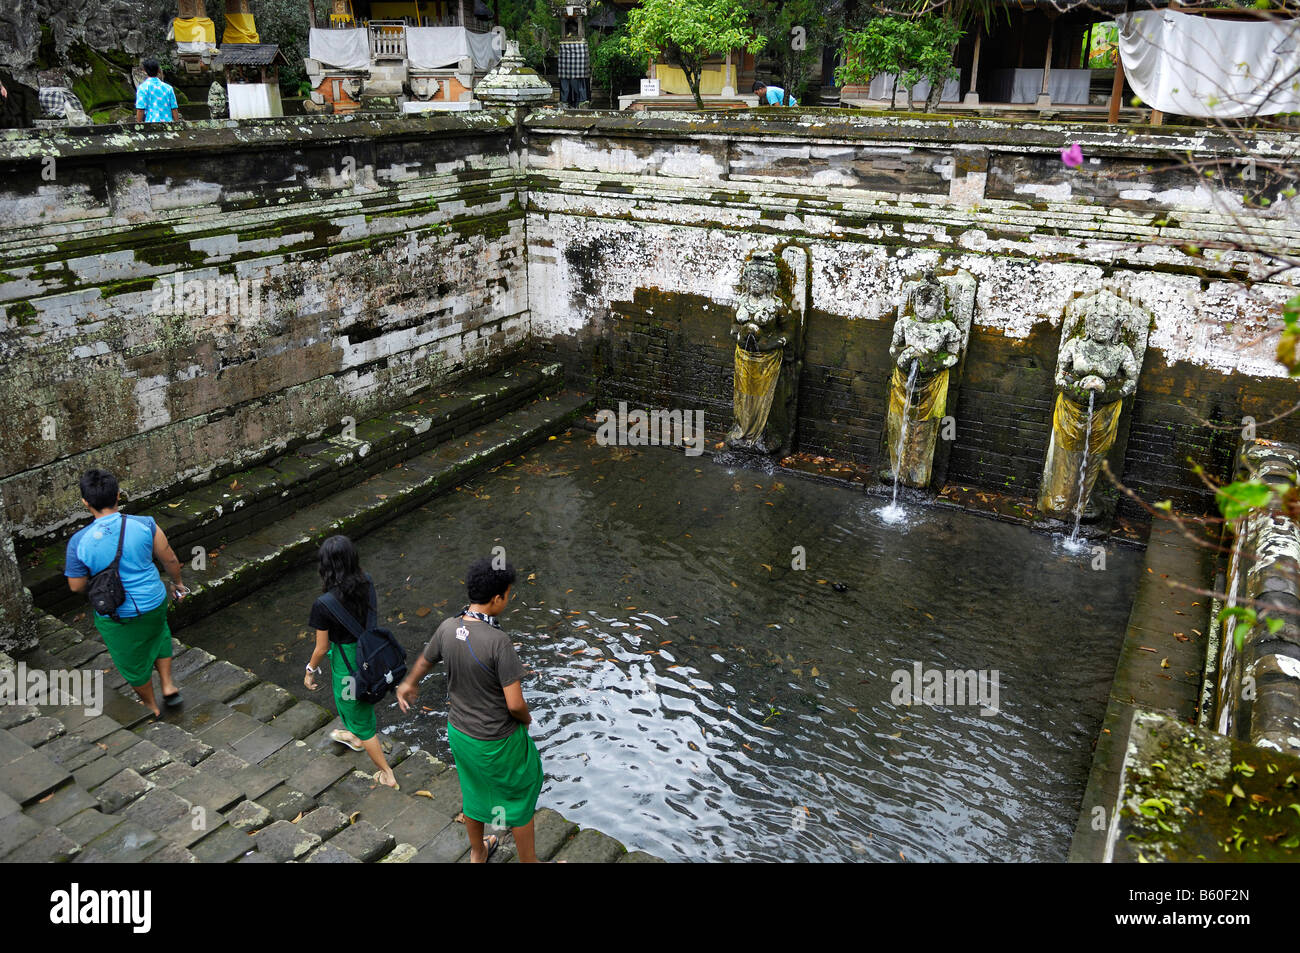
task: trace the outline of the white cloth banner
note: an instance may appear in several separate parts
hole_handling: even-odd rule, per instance
[[[370,68],[370,56],[367,32],[364,28],[340,29],[312,28],[309,33],[309,56],[327,66],[338,69],[365,70]]]
[[[1276,22],[1222,20],[1162,10],[1149,10],[1118,15],[1120,53],[1126,80],[1143,103],[1163,112],[1192,117],[1236,118],[1300,110],[1300,20]]]
[[[494,35],[490,33],[473,33],[462,27],[406,27],[406,33],[408,62],[410,67],[417,70],[440,69],[458,66],[462,58],[471,58],[475,71],[486,72],[493,68],[502,56],[494,47]]]
[[[868,87],[868,98],[875,100],[892,100],[895,91],[896,75],[882,73],[872,77]],[[941,96],[941,101],[951,102],[960,99],[959,79],[954,78],[946,81]],[[929,80],[923,80],[912,87],[912,97],[914,102],[924,102],[931,88]]]

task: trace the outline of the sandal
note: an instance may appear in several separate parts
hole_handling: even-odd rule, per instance
[[[179,689],[170,695],[164,693],[163,697],[164,703],[166,707],[171,708],[178,707],[183,703],[183,699]]]
[[[483,862],[488,863],[500,844],[496,835],[488,835],[483,841],[487,848],[487,856]]]
[[[347,740],[343,733],[342,729],[334,729],[329,734],[330,739],[347,747],[354,751],[359,752],[363,750],[362,746]]]
[[[382,771],[377,771],[370,777],[377,783],[383,785],[384,783],[381,779]],[[397,783],[395,776],[394,777],[394,784],[390,786],[394,791],[400,791],[400,784]]]

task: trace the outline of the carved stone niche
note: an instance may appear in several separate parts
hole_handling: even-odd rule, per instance
[[[1055,381],[1057,390],[1052,419],[1052,428],[1038,499],[1038,510],[1043,518],[1093,528],[1082,535],[1099,536],[1107,533],[1115,502],[1114,491],[1094,492],[1106,459],[1117,477],[1122,477],[1122,464],[1127,441],[1129,408],[1136,390],[1152,317],[1148,311],[1105,289],[1075,299],[1064,310]]]
[[[892,484],[897,473],[900,485],[924,490],[942,481],[954,433],[943,433],[945,429],[955,430],[955,398],[975,308],[977,280],[965,270],[941,276],[929,271],[904,287],[905,299],[899,307],[889,351],[892,365],[882,455],[890,462],[881,479]],[[941,433],[949,439],[940,441]]]

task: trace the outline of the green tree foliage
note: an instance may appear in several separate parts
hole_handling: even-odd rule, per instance
[[[750,26],[748,9],[734,0],[643,0],[642,4],[629,12],[625,45],[628,53],[641,59],[661,52],[669,63],[682,69],[698,107],[704,107],[699,90],[703,64],[709,57],[725,55],[729,50],[742,49],[754,54],[763,49],[766,40]]]
[[[894,74],[907,91],[910,109],[912,85],[927,79],[931,85],[931,94],[925,105],[927,111],[938,98],[945,82],[958,74],[952,60],[954,51],[964,32],[955,19],[924,16],[915,18],[895,17],[877,17],[868,21],[861,30],[844,33],[845,62],[836,70],[837,81],[842,85],[869,83],[872,77],[881,73]]]
[[[591,37],[591,70],[593,79],[608,90],[611,108],[615,107],[616,97],[625,85],[644,76],[645,60],[629,53],[626,31],[619,30],[603,38]]]
[[[843,25],[842,5],[824,0],[751,0],[753,22],[765,41],[764,52],[774,62],[779,83],[789,95],[803,95],[814,65],[820,60],[822,47],[833,41]]]

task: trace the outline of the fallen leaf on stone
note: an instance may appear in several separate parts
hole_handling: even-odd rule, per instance
[[[296,817],[294,817],[291,823],[296,824],[304,817],[304,812],[299,812]]]
[[[415,792],[415,796],[425,797],[430,799],[434,798],[430,791],[426,790],[420,790]]]
[[[349,824],[355,824],[357,820],[361,815],[361,811],[355,811],[350,814],[348,818]]]

